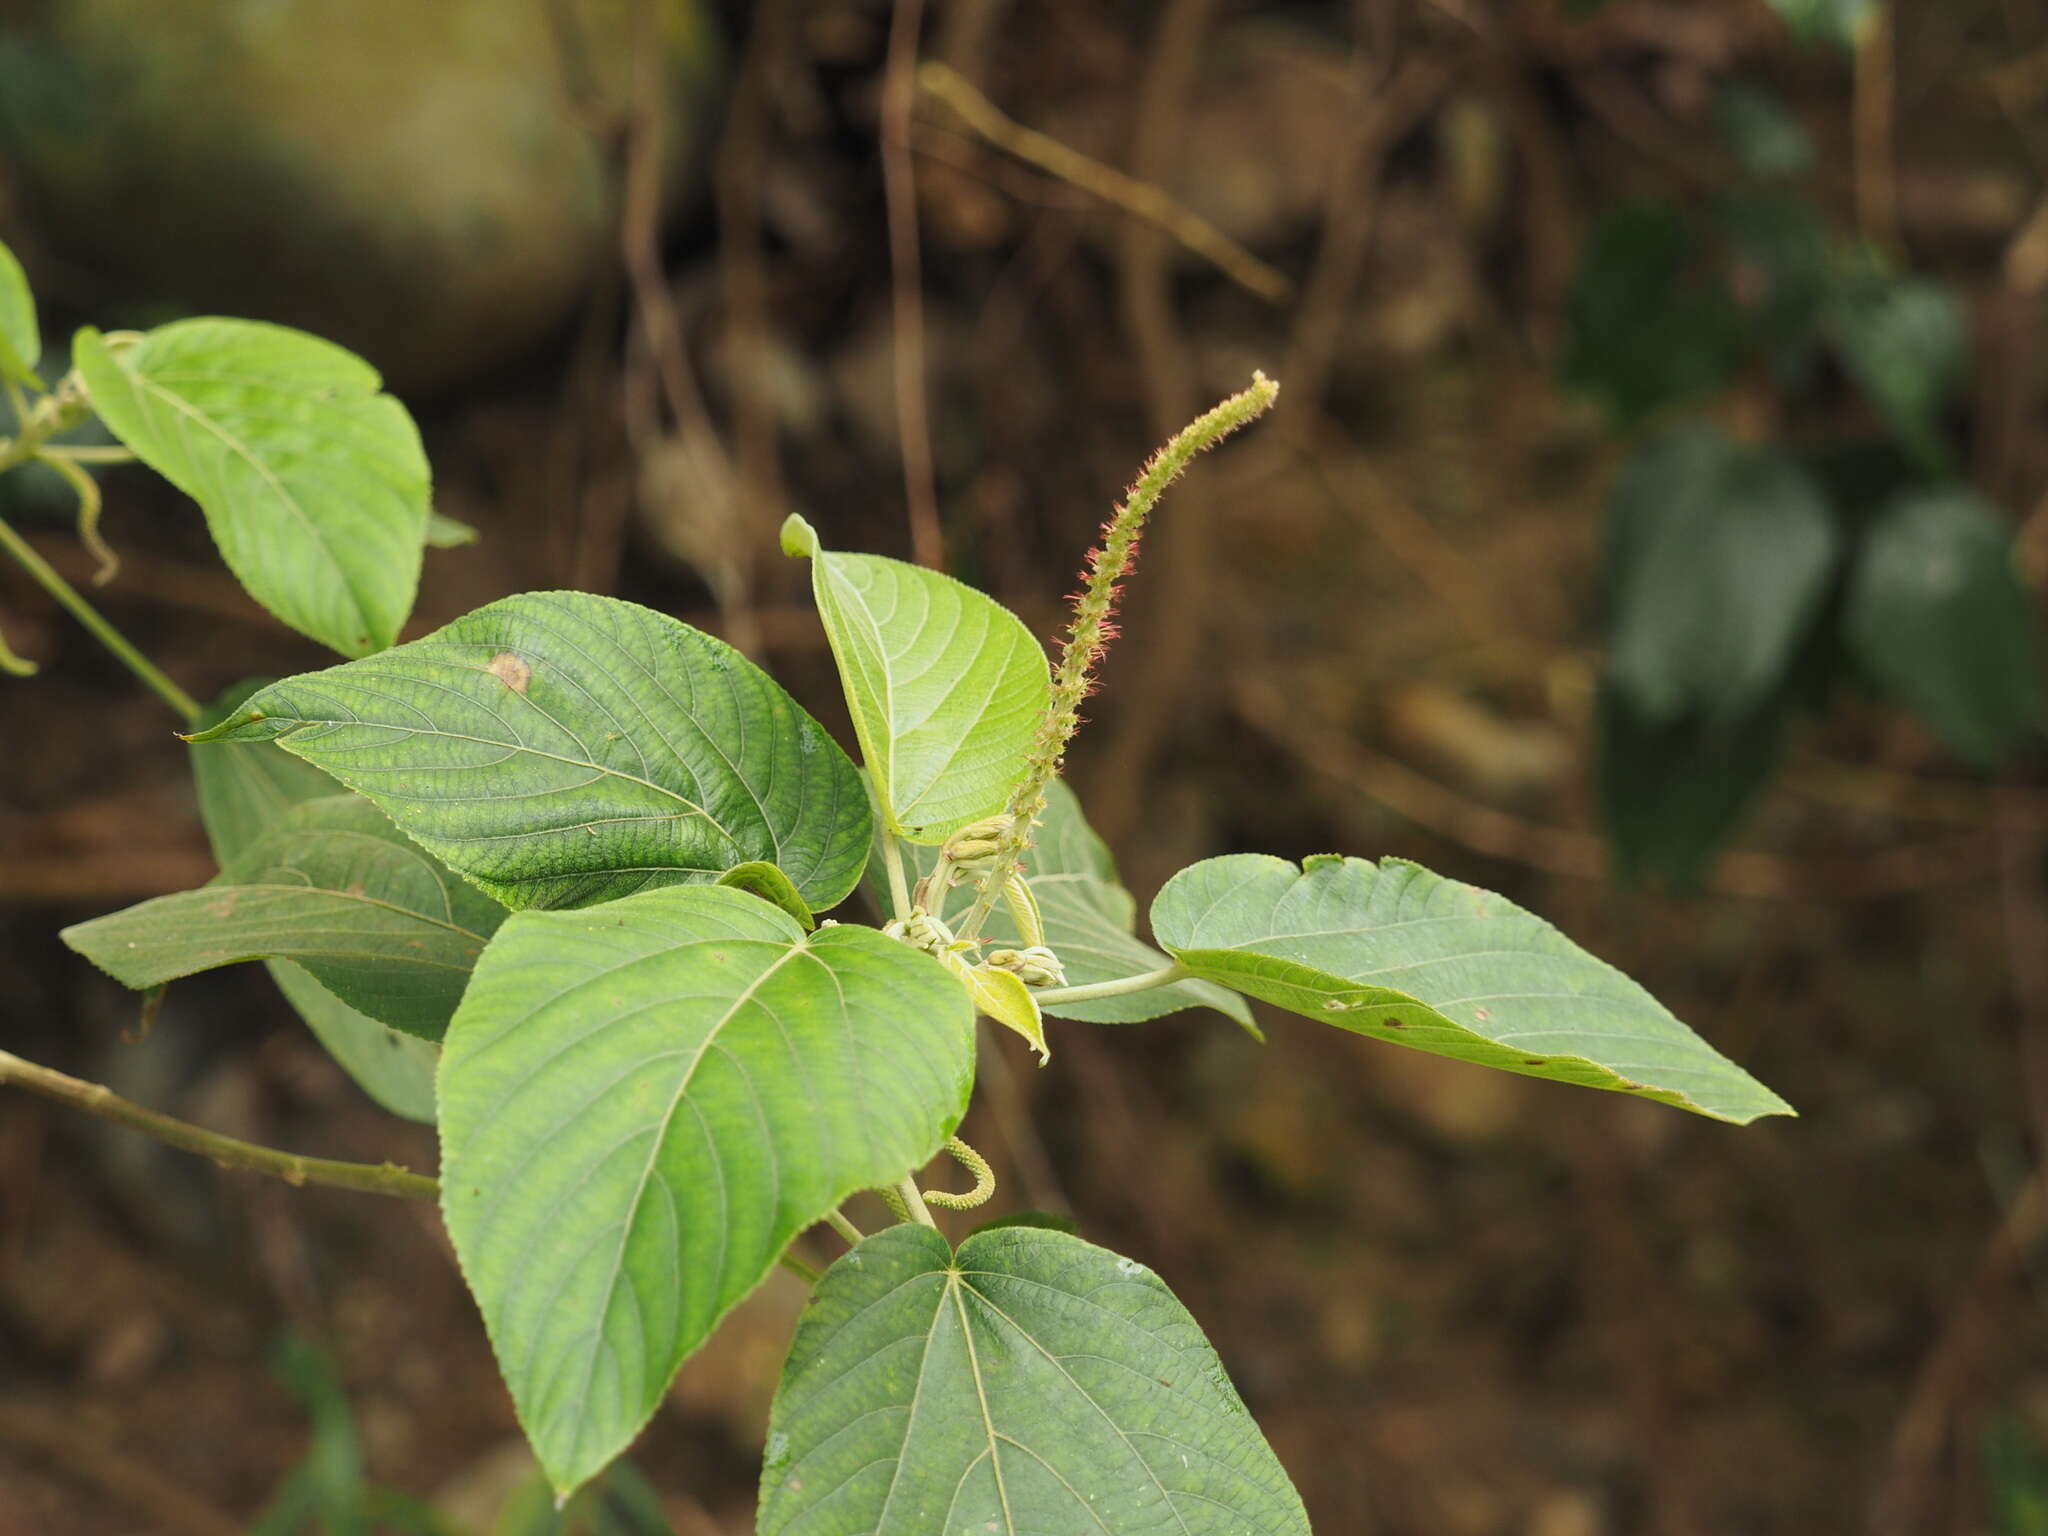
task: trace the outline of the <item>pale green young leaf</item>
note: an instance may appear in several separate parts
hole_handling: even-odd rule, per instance
[[[430,1040],[439,1038],[481,951],[506,914],[504,908],[438,865],[361,796],[340,794],[299,804],[272,830],[249,844],[209,887],[154,899],[62,931],[65,942],[127,986],[145,988],[220,966],[258,959],[293,959],[342,1001],[384,1023]]]
[[[1262,854],[1208,859],[1176,874],[1155,900],[1151,916],[1160,944],[1197,974],[1298,1013],[1368,1036],[1512,1072],[1634,1094],[1735,1123],[1792,1111],[1783,1100],[1709,1046],[1631,979],[1580,949],[1551,926],[1498,896],[1399,860],[1367,861],[1324,854],[1297,866]]]
[[[199,503],[223,558],[245,589],[284,623],[348,656],[363,656],[393,644],[415,598],[429,511],[430,471],[415,425],[401,403],[382,392],[376,370],[339,346],[287,328],[249,321],[196,318],[159,327],[126,344],[116,344],[87,327],[74,339],[74,363],[103,422],[139,458]]]
[[[1088,824],[1077,797],[1062,779],[1048,785],[1046,808],[1025,861],[1026,878],[1039,904],[1048,943],[1062,962],[1069,986],[1089,985],[1157,970],[1169,964],[1169,958],[1135,936],[1137,902],[1119,881],[1112,852]],[[1215,1008],[1257,1036],[1249,1006],[1239,994],[1207,982],[1189,979],[1166,987],[1079,1002],[1040,1005],[1052,1017],[1102,1024],[1138,1023],[1197,1007]],[[993,948],[1018,947],[1022,941],[1000,901],[982,930]],[[974,887],[965,883],[948,893],[936,914],[949,923],[958,922],[974,899]],[[938,849],[911,847],[904,850],[913,883],[936,867]],[[886,907],[878,859],[870,862],[869,885],[879,907]]]
[[[476,543],[480,537],[479,532],[474,526],[433,510],[429,515],[425,533],[425,544],[434,549],[452,549]]]
[[[434,1076],[440,1054],[435,1044],[391,1028],[347,1005],[292,962],[273,960],[264,963],[282,993],[331,1055],[371,1098],[395,1115],[429,1124],[434,1120]],[[339,787],[333,778],[273,744],[229,751],[195,748],[189,750],[202,820],[216,861],[230,865],[254,842],[278,825],[297,804],[333,795]],[[226,718],[263,684],[249,681],[231,689],[206,709],[200,723],[208,727]]]
[[[391,652],[269,685],[195,742],[274,741],[376,801],[414,840],[513,908],[581,906],[672,883],[710,883],[734,865],[760,859],[778,864],[814,912],[837,904],[856,884],[867,854],[871,819],[865,790],[845,753],[767,675],[723,642],[636,604],[579,593],[537,593],[503,599]]]
[[[810,558],[817,606],[835,656],[854,725],[885,824],[912,843],[938,844],[961,827],[999,811],[1021,774],[1045,712],[1050,676],[1046,652],[1021,621],[995,601],[943,574],[886,558],[824,550],[807,522],[792,514],[782,531],[785,552]]]
[[[758,1532],[769,1536],[1309,1536],[1304,1507],[1192,1317],[1148,1268],[1062,1232],[1017,1226],[983,1230],[953,1253],[935,1230],[904,1223],[870,1237],[831,1266],[799,1328],[776,1397],[762,1474]]]
[[[515,914],[487,952],[448,1034],[439,1084],[446,1221],[527,1433],[557,1490],[573,1490],[622,1450],[651,1414],[681,1362],[766,1274],[790,1239],[860,1189],[893,1182],[933,1157],[963,1116],[972,1080],[972,1018],[963,990],[934,959],[865,927],[836,924],[806,935],[790,916],[742,891],[705,886],[661,889],[581,912]]]
[[[40,380],[35,370],[42,348],[33,294],[19,262],[4,243],[0,243],[0,376],[28,386],[40,386]]]

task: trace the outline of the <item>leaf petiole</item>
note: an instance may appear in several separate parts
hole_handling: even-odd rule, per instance
[[[1157,970],[1096,983],[1034,990],[1033,996],[1042,1005],[1076,1002],[1135,993],[1166,986],[1189,977],[1191,973],[1183,964],[1175,962]]]

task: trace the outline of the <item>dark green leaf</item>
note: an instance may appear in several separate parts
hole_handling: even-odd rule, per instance
[[[0,243],[0,376],[31,387],[40,387],[41,381],[35,370],[42,351],[34,298],[26,277],[17,259],[4,243]]]
[[[2038,604],[2017,571],[2011,525],[1998,510],[1966,487],[1954,485],[1896,495],[1867,528],[1854,566],[1844,618],[1845,639],[1862,667],[1888,694],[1922,718],[1959,754],[1987,768],[2039,733],[2043,721],[2042,628]]]
[[[737,865],[721,874],[715,883],[746,891],[785,910],[807,931],[816,926],[815,920],[793,884],[776,864],[756,860]]]
[[[1956,296],[1937,282],[1915,278],[1896,279],[1866,266],[1842,275],[1826,309],[1826,327],[1848,373],[1924,467],[1939,473],[1952,458],[1942,433],[1942,415],[1966,377],[1969,361],[1968,327]]]
[[[986,1221],[973,1228],[971,1235],[1007,1228],[1023,1228],[1053,1231],[1075,1236],[1077,1232],[1077,1224],[1074,1218],[1068,1215],[1043,1211],[1027,1210]]]
[[[1662,882],[1682,891],[1696,888],[1772,776],[1780,760],[1790,707],[1786,694],[1775,695],[1752,714],[1723,726],[1709,725],[1696,717],[1654,722],[1611,682],[1602,682],[1596,710],[1596,778],[1601,811],[1617,874],[1626,882]]]
[[[1769,179],[1796,176],[1813,169],[1814,148],[1802,124],[1775,92],[1744,81],[1728,81],[1716,94],[1714,105],[1716,123],[1724,140],[1749,174]]]
[[[379,803],[410,836],[493,895],[513,907],[576,907],[674,883],[710,882],[736,864],[762,859],[780,865],[813,910],[827,909],[850,893],[865,862],[872,824],[866,792],[846,755],[768,676],[723,642],[638,605],[580,593],[538,593],[503,599],[386,654],[273,684],[196,741],[275,741]]]
[[[291,961],[264,962],[275,983],[326,1049],[372,1099],[396,1115],[430,1124],[434,1118],[434,1077],[440,1054],[433,1043],[392,1029],[342,1002]],[[224,867],[235,862],[253,843],[283,822],[297,804],[333,795],[339,787],[332,777],[270,743],[232,751],[192,748],[190,756],[202,819],[216,860]],[[203,713],[200,724],[207,728],[227,718],[264,683],[253,680],[233,687]]]
[[[953,831],[1000,811],[1021,774],[1045,712],[1050,673],[1045,651],[1020,620],[993,600],[943,574],[881,557],[824,550],[807,522],[792,514],[782,531],[785,552],[811,559],[815,598],[830,641],[883,823],[911,843],[941,844]]]
[[[1874,15],[1880,0],[1770,0],[1771,5],[1785,20],[1794,33],[1804,41],[1833,43],[1844,47],[1853,47]]]
[[[1167,956],[1135,937],[1136,901],[1120,883],[1111,851],[1087,823],[1077,798],[1062,780],[1048,786],[1046,808],[1024,867],[1045,924],[1047,942],[1062,961],[1068,985],[1092,984],[1156,970],[1170,964]],[[1229,990],[1197,981],[1183,981],[1168,987],[1081,1002],[1041,1005],[1053,1017],[1103,1024],[1139,1023],[1192,1008],[1209,1007],[1227,1015],[1256,1036],[1258,1032],[1244,999]],[[993,947],[1016,947],[1021,941],[1003,905],[998,902],[983,930]],[[975,897],[974,887],[962,884],[946,895],[937,915],[950,924],[959,921]],[[907,848],[912,881],[927,876],[937,863],[937,849]],[[880,879],[880,861],[871,860],[870,884]],[[879,889],[873,892],[878,906],[885,906],[886,898]]]
[[[1699,269],[1691,232],[1682,212],[1662,203],[1638,203],[1611,210],[1589,235],[1567,305],[1568,334],[1559,366],[1563,383],[1602,404],[1619,427],[1630,430],[1669,405],[1716,391],[1731,379],[1739,360],[1739,317],[1727,292]]]
[[[397,400],[381,393],[377,372],[341,347],[284,327],[239,320],[200,319],[174,322],[118,346],[88,327],[74,338],[74,361],[99,416],[139,458],[199,503],[223,558],[250,594],[287,624],[347,656],[361,656],[393,644],[415,597],[429,510],[430,471],[413,421]]]
[[[1309,1536],[1300,1500],[1193,1319],[1147,1267],[1062,1233],[1009,1227],[969,1237],[955,1256],[937,1231],[905,1223],[870,1237],[831,1267],[799,1329],[776,1397],[762,1477],[758,1532],[774,1536]]]
[[[963,1115],[972,1081],[972,1017],[964,991],[936,960],[863,926],[826,926],[809,935],[776,907],[728,887],[664,888],[584,911],[515,914],[489,948],[448,1034],[439,1084],[446,1222],[528,1435],[557,1490],[573,1490],[622,1450],[652,1412],[681,1362],[766,1274],[789,1241],[858,1190],[895,1181],[936,1154]]]
[[[1261,854],[1206,859],[1172,878],[1153,904],[1153,924],[1161,943],[1195,973],[1282,1007],[1360,1034],[1526,1075],[1626,1092],[1736,1123],[1790,1111],[1784,1101],[1704,1042],[1631,979],[1583,951],[1553,927],[1493,893],[1440,877],[1405,861],[1312,856],[1302,867]]]
[[[1722,725],[1748,716],[1778,686],[1826,596],[1837,557],[1838,532],[1827,504],[1800,465],[1777,450],[1736,444],[1708,426],[1679,428],[1647,443],[1632,459],[1610,500],[1608,536],[1609,599],[1612,606],[1609,676],[1647,718],[1667,723],[1694,715]]]
[[[225,867],[216,884],[166,897],[62,930],[65,942],[129,987],[144,988],[224,965],[271,957],[296,961],[341,1001],[395,1028],[429,1039],[439,1039],[486,942],[506,915],[504,908],[448,872],[400,833],[374,806],[359,796],[342,794],[302,803]]]

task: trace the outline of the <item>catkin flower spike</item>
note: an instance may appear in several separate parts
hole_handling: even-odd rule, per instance
[[[1277,398],[1279,384],[1255,371],[1251,387],[1224,400],[1184,428],[1153,456],[1103,529],[1102,541],[1088,556],[1082,589],[1073,596],[1073,617],[1054,674],[1046,713],[1034,749],[1005,809],[1011,823],[979,895],[956,930],[961,937],[974,937],[1018,866],[1032,826],[1044,810],[1046,786],[1060,773],[1066,748],[1081,723],[1080,704],[1093,689],[1093,669],[1117,632],[1114,616],[1122,582],[1132,568],[1146,520],[1166,489],[1200,454],[1263,414]]]

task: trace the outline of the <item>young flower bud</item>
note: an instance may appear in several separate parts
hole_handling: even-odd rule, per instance
[[[1061,986],[1067,984],[1062,964],[1051,949],[1039,944],[1022,950],[1003,949],[992,951],[986,958],[986,966],[1014,973],[1029,987]]]

